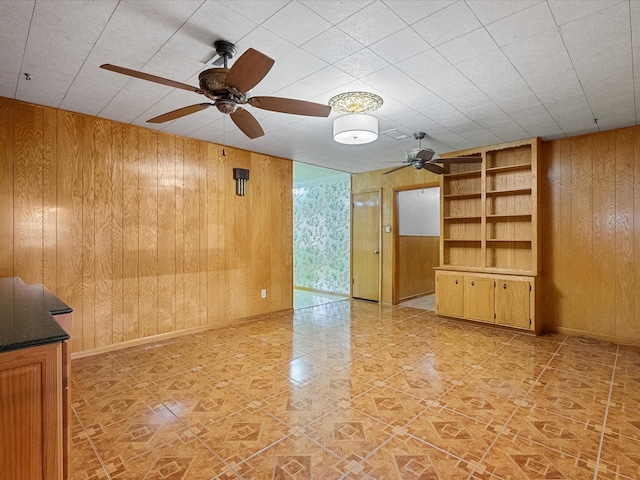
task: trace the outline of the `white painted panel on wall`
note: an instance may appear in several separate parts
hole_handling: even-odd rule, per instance
[[[407,236],[440,236],[440,188],[438,187],[421,189],[404,191],[397,192],[397,200],[399,216],[399,234]]]

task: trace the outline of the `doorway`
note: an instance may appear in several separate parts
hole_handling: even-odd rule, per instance
[[[381,227],[380,190],[353,193],[352,198],[352,297],[360,299],[378,302],[380,298],[380,243]]]
[[[350,174],[294,161],[293,169],[293,309],[300,309],[348,299],[349,295],[350,269],[350,201],[351,179]]]
[[[435,291],[435,272],[434,268],[439,266],[440,246],[440,189],[438,183],[417,188],[405,189],[395,191],[396,234],[395,238],[394,281],[393,297],[395,304],[409,302],[418,308],[433,309],[433,295]]]

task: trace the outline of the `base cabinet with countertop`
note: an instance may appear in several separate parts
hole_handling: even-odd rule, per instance
[[[55,319],[56,312],[61,315],[60,319],[69,322],[72,310],[40,285],[25,285],[17,278],[0,278],[0,480],[65,480],[70,478],[68,465],[69,425],[69,364],[67,350],[68,335]]]

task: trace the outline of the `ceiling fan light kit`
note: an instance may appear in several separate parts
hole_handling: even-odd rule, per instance
[[[378,119],[372,115],[364,114],[350,114],[341,116],[335,119],[333,123],[333,137],[336,142],[343,144],[353,145],[366,144],[375,141],[378,137]]]

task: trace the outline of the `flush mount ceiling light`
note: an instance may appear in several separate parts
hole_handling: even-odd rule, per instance
[[[376,110],[382,106],[383,101],[381,97],[372,93],[366,92],[347,92],[335,96],[330,99],[328,103],[334,111],[347,114],[359,114],[368,113]]]
[[[335,119],[333,123],[333,132],[334,140],[339,143],[354,145],[370,143],[378,138],[378,121],[376,117],[366,114],[379,108],[383,102],[382,98],[377,95],[367,92],[348,92],[332,97],[328,102],[334,111],[346,114]]]
[[[335,119],[333,123],[333,135],[336,142],[344,144],[356,145],[369,143],[375,141],[378,137],[378,121],[376,117],[366,114],[350,114],[341,116]]]

